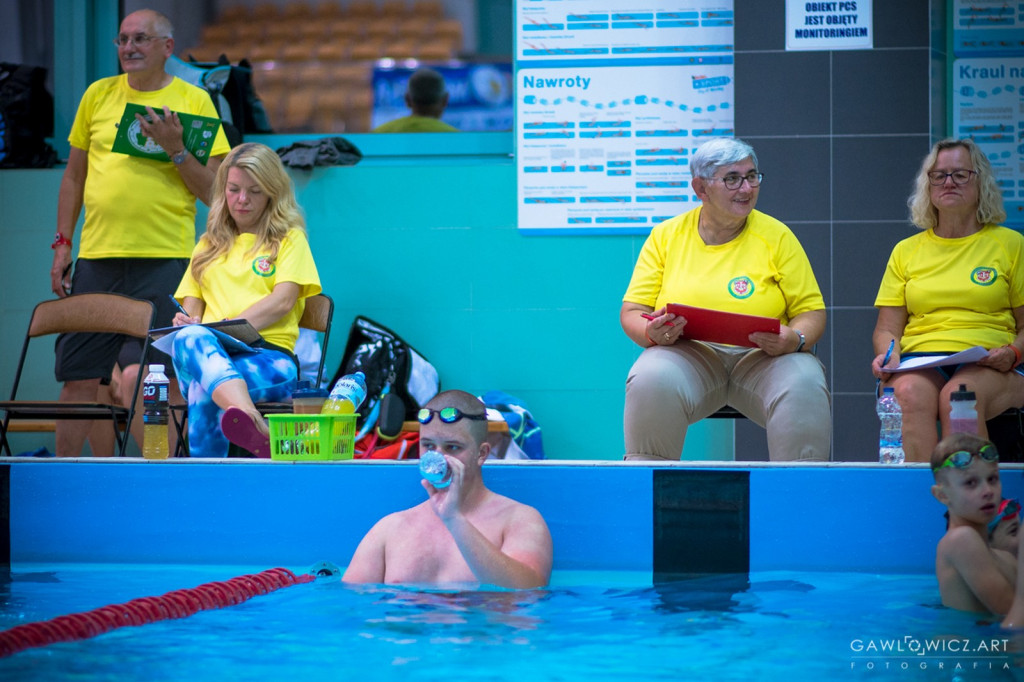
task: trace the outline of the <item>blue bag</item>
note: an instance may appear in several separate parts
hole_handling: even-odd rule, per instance
[[[531,459],[544,459],[541,429],[522,400],[516,397],[501,391],[489,391],[480,397],[487,407],[496,410],[501,413],[508,425],[510,437],[526,454]]]

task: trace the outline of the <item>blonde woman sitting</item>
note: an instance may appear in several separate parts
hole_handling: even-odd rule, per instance
[[[322,291],[305,231],[305,223],[295,199],[293,186],[277,154],[263,144],[245,143],[232,150],[217,171],[206,232],[193,251],[191,263],[175,294],[187,313],[177,313],[174,325],[188,325],[174,338],[172,356],[180,387],[188,402],[190,455],[194,457],[226,457],[229,441],[260,457],[269,457],[269,436],[266,424],[253,403],[288,399],[296,383],[298,371],[293,351],[306,298]],[[244,318],[263,335],[263,342],[251,348],[196,323]]]

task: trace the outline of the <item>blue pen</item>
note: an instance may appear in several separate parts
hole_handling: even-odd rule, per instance
[[[884,369],[888,362],[891,358],[892,353],[894,349],[895,339],[892,339],[889,345],[883,361],[881,364],[881,369],[885,370]],[[880,390],[879,392],[881,381],[880,377],[876,381],[876,396],[879,395]]]
[[[882,364],[883,369],[887,364],[890,359],[894,349],[895,339],[892,339],[889,345]]]
[[[172,301],[179,311],[187,317],[191,318],[192,317],[177,300],[173,295],[169,294],[169,297]],[[890,350],[891,353],[891,347]]]

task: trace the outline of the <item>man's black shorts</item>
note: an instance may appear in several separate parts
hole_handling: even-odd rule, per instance
[[[129,258],[111,258],[107,259],[80,259],[76,262],[72,279],[72,293],[105,292],[118,293],[153,302],[157,310],[154,327],[170,326],[176,309],[169,296],[173,294],[186,271],[189,259]],[[109,382],[115,362],[123,368],[140,362],[143,340],[114,334],[71,333],[59,336],[56,343],[55,375],[58,382],[99,378],[105,382]],[[150,348],[146,363],[164,363],[166,375],[173,376],[173,367],[170,356]]]

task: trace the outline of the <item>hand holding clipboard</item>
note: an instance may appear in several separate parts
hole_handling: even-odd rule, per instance
[[[760,332],[779,334],[781,327],[779,320],[774,318],[719,311],[678,304],[668,304],[665,311],[685,319],[682,338],[749,347],[757,347],[749,338],[750,334]]]

